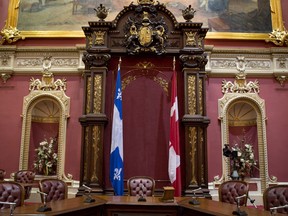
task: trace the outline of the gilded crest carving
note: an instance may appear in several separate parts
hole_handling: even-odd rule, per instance
[[[104,45],[104,37],[106,32],[104,31],[96,31],[94,32],[95,36],[95,45]]]
[[[258,80],[253,81],[255,82],[249,81],[247,84],[246,79],[246,74],[242,72],[236,74],[236,78],[233,84],[231,81],[222,80],[222,93],[259,93],[259,88],[260,88]]]
[[[135,8],[136,16],[128,18],[128,22],[124,28],[125,34],[125,41],[124,43],[126,47],[129,54],[135,55],[141,52],[155,53],[159,55],[166,53],[165,46],[166,48],[167,32],[167,26],[164,21],[163,17],[158,17],[153,13],[156,13],[156,7],[153,5],[142,5],[144,6],[139,6]]]

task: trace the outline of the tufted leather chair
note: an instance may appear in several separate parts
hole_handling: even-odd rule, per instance
[[[5,202],[14,202],[16,203],[15,207],[18,206],[22,206],[24,202],[24,195],[25,191],[22,185],[18,183],[11,181],[2,181],[4,182],[0,182],[0,201]],[[8,208],[11,206],[7,205],[0,204],[0,209]]]
[[[155,185],[155,181],[153,178],[146,176],[136,176],[129,178],[127,182],[128,194],[128,195],[133,196],[153,196],[154,194]]]
[[[288,185],[276,185],[268,188],[267,187],[263,194],[263,199],[264,209],[269,211],[271,207],[275,207],[287,205],[288,203]],[[280,208],[282,209],[277,209],[277,212],[280,213],[284,213],[288,214],[288,208]]]
[[[0,169],[0,181],[3,181],[5,176],[6,172],[4,169]]]
[[[63,181],[59,179],[43,179],[39,181],[39,187],[40,191],[45,193],[47,194],[46,201],[47,202],[61,200],[66,199],[68,196],[68,189],[67,184]],[[42,202],[44,202],[44,197],[42,194],[41,197]]]
[[[34,172],[30,170],[19,170],[19,171],[15,173],[14,177],[14,181],[19,183],[28,184],[30,183],[31,185],[34,181],[35,177],[35,172]],[[32,186],[24,186],[25,190],[25,198],[23,199],[28,199],[30,197]]]
[[[246,206],[247,202],[247,199],[249,190],[249,186],[247,182],[243,181],[236,180],[232,180],[230,181],[226,181],[221,184],[220,185],[218,189],[219,199],[219,201],[228,203],[233,204],[237,204],[237,199],[235,198],[243,195],[247,195],[239,200],[239,205],[242,206]]]

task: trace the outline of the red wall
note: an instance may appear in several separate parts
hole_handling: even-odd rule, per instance
[[[260,97],[265,100],[267,121],[266,122],[268,161],[268,174],[278,177],[278,181],[287,182],[288,180],[288,174],[285,167],[284,164],[288,164],[288,150],[287,145],[288,135],[287,131],[288,125],[287,117],[288,103],[287,96],[288,85],[281,87],[279,83],[273,78],[253,78],[248,77],[247,79],[253,81],[257,79],[260,85]],[[220,120],[218,120],[218,100],[223,96],[221,92],[221,83],[224,78],[209,78],[207,82],[207,115],[212,120],[208,128],[208,153],[209,181],[212,181],[214,176],[221,174],[222,167],[221,160],[222,153],[221,142]]]
[[[23,97],[29,94],[29,83],[31,76],[16,75],[9,79],[5,85],[1,80],[0,85],[0,96],[1,100],[0,111],[0,137],[1,135],[0,143],[1,147],[0,162],[0,167],[5,169],[8,177],[10,173],[18,170],[19,162],[21,140],[22,118],[21,118],[23,103]],[[69,173],[73,175],[75,179],[79,179],[80,167],[80,155],[81,133],[81,126],[78,120],[82,113],[83,79],[79,76],[70,76],[67,80],[67,88],[66,95],[71,99],[70,117],[67,124],[67,136],[66,140],[67,146],[66,145],[65,173]],[[66,78],[64,77],[59,77],[55,76],[55,79],[60,78]]]

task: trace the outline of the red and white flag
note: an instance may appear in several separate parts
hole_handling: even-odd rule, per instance
[[[168,172],[170,180],[170,181],[175,189],[175,196],[181,196],[181,182],[180,161],[180,151],[179,130],[179,122],[178,109],[177,90],[177,86],[176,73],[174,70],[172,78],[171,93],[171,101],[170,122],[170,129],[169,150],[169,155]]]

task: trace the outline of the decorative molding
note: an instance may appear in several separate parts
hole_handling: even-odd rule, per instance
[[[205,66],[205,70],[209,77],[233,77],[241,70],[245,71],[247,76],[260,77],[271,77],[288,76],[288,59],[287,55],[288,51],[288,47],[281,47],[245,49],[236,48],[234,49],[222,48],[211,46],[205,46],[205,50],[208,62]],[[85,45],[77,45],[73,47],[34,47],[0,46],[0,75],[2,71],[15,75],[37,73],[42,70],[42,59],[47,56],[52,56],[52,67],[51,71],[55,74],[81,74],[84,70],[84,63],[82,60],[85,49]],[[90,64],[94,65],[93,60],[97,60],[97,64],[106,64],[110,57],[102,54],[99,56],[93,56]],[[182,55],[183,63],[192,63],[196,60],[189,59],[189,55]]]

